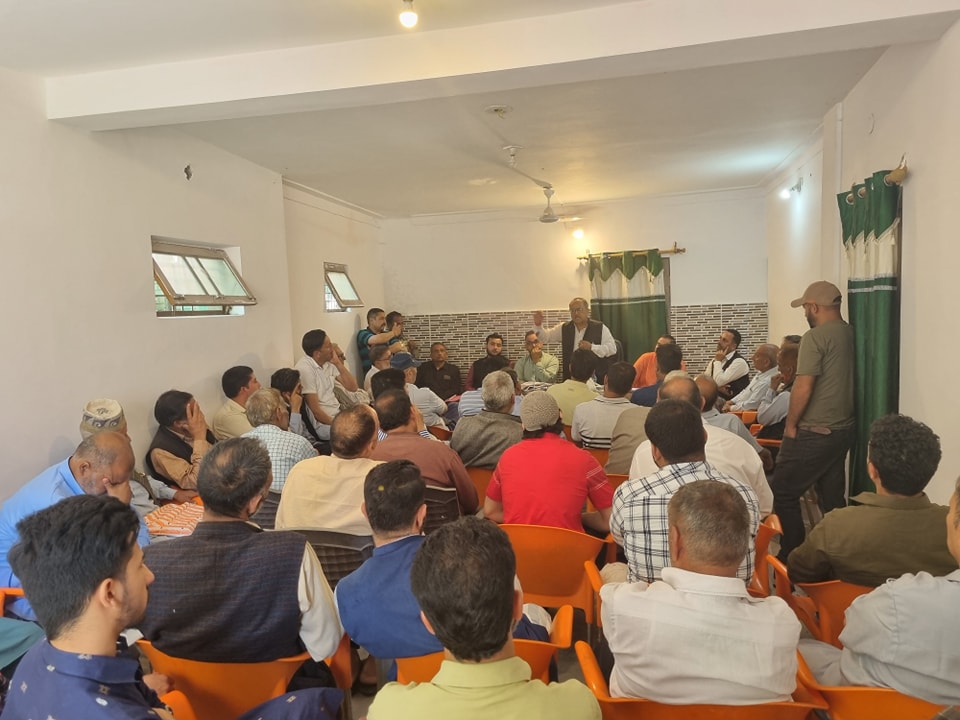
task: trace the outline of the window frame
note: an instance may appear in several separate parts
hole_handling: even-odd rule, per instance
[[[257,300],[237,268],[233,263],[224,249],[183,243],[152,237],[151,257],[153,264],[155,282],[173,310],[168,312],[157,310],[158,316],[209,315],[230,315],[230,308],[237,306],[251,306],[257,304]],[[155,258],[154,254],[177,256],[181,258],[211,259],[222,261],[233,275],[237,283],[246,295],[200,294],[185,295],[178,293]],[[212,285],[215,289],[218,285],[201,263],[200,268],[204,273],[206,283],[196,278],[199,283]],[[196,269],[188,263],[187,266],[196,277]],[[212,309],[195,310],[197,306]],[[222,308],[218,312],[214,307]]]
[[[325,305],[325,309],[329,312],[346,311],[352,308],[365,307],[356,286],[349,274],[347,265],[342,263],[324,262]],[[354,293],[356,299],[345,299],[341,297],[335,285],[330,279],[330,272],[342,274],[346,279]],[[327,301],[326,295],[328,291],[333,297],[339,307],[338,309],[331,309]]]

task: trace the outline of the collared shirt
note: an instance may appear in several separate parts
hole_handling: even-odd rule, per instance
[[[542,351],[540,360],[534,363],[529,354],[525,354],[516,362],[515,369],[520,383],[531,381],[553,383],[556,379],[559,369],[559,361],[555,356]]]
[[[308,459],[296,464],[290,471],[282,491],[276,518],[276,529],[316,528],[358,535],[371,535],[371,530],[368,521],[362,511],[364,481],[368,473],[382,462],[365,458],[345,459],[333,456],[321,456]]]
[[[738,570],[738,577],[745,581],[749,580],[753,571],[754,539],[760,518],[756,494],[749,485],[717,471],[706,462],[690,462],[664,466],[654,474],[635,478],[632,471],[630,480],[620,485],[615,491],[610,526],[614,538],[625,550],[628,567],[628,579],[632,582],[640,580],[651,582],[661,577],[661,570],[670,565],[667,507],[674,493],[683,485],[700,480],[714,480],[728,483],[738,491],[746,502],[751,518],[751,536],[748,551]]]
[[[957,609],[960,604],[960,569],[944,577],[934,577],[927,573],[907,574],[855,599],[846,612],[846,624],[840,638],[843,648],[840,660],[840,671],[849,684],[886,687],[940,705],[960,704],[960,624],[955,621]]]
[[[931,502],[925,494],[913,497],[888,496],[865,492],[850,499],[860,504],[838,509],[827,514],[808,534],[803,544],[790,553],[787,564],[792,582],[818,582],[835,579],[851,583],[876,587],[905,573],[925,571],[935,576],[947,575],[957,569],[957,562],[948,550],[945,520],[949,508]]]
[[[768,386],[765,391],[764,395],[757,409],[757,422],[765,426],[773,425],[785,420],[789,410],[790,394],[790,387],[785,387],[779,390],[774,390]]]
[[[576,406],[594,399],[598,394],[585,383],[571,379],[567,379],[563,382],[550,387],[547,391],[557,402],[561,412],[563,424],[571,424]]]
[[[212,419],[211,428],[217,440],[224,440],[229,438],[241,436],[253,429],[247,417],[245,407],[232,399],[228,400],[217,410]]]
[[[411,401],[422,413],[425,425],[447,427],[442,417],[447,411],[447,406],[444,400],[431,390],[427,388],[421,388],[411,383],[405,383],[405,389]]]
[[[749,366],[746,360],[742,357],[736,357],[727,368],[725,371],[723,367],[737,350],[732,350],[724,356],[724,360],[711,360],[706,367],[705,374],[713,378],[718,386],[722,387],[744,376],[749,374]]]
[[[476,415],[460,419],[453,431],[449,446],[461,457],[466,467],[482,467],[493,469],[506,449],[518,443],[522,438],[522,426],[519,418],[514,415],[485,410]]]
[[[801,626],[792,610],[779,597],[751,598],[740,579],[695,573],[668,566],[662,570],[662,580],[648,585],[644,582],[608,584],[601,589],[603,631],[616,662],[610,679],[611,696],[642,697],[663,703],[744,705],[789,700],[796,684],[796,650]]]
[[[758,503],[761,519],[773,512],[773,494],[765,474],[762,462],[757,453],[750,445],[734,434],[723,429],[704,423],[707,434],[705,449],[706,460],[713,469],[744,483],[753,489]],[[635,451],[629,471],[630,479],[644,477],[656,473],[659,469],[652,457],[651,444],[649,440],[644,440]]]
[[[369,720],[421,720],[425,718],[457,718],[461,720],[554,720],[558,718],[573,720],[600,720],[601,716],[597,701],[586,686],[575,680],[546,685],[537,680],[530,681],[530,666],[520,658],[513,657],[502,660],[483,663],[461,663],[445,660],[431,683],[404,685],[390,683],[379,691],[368,713]]]
[[[305,438],[292,432],[286,431],[272,424],[263,424],[247,432],[244,436],[258,439],[265,445],[271,460],[273,479],[270,488],[272,492],[281,492],[291,469],[299,462],[317,456],[317,452]]]
[[[21,587],[20,580],[14,574],[8,560],[9,549],[20,539],[16,527],[19,521],[66,498],[83,495],[84,491],[72,474],[68,458],[44,471],[21,487],[16,493],[5,501],[0,509],[0,587]],[[37,620],[26,598],[17,598],[7,608],[18,616],[28,620]],[[138,543],[142,548],[150,544],[149,532],[139,511],[140,528],[138,534]]]
[[[702,420],[706,424],[721,428],[736,435],[745,441],[753,448],[755,452],[760,452],[762,448],[747,428],[743,421],[736,415],[720,413],[716,408],[711,408],[702,412]]]
[[[575,407],[572,420],[571,439],[582,444],[585,448],[610,448],[614,427],[621,413],[633,406],[629,399],[625,397],[608,398],[601,395],[588,402],[581,403]]]
[[[777,365],[763,372],[756,375],[745,389],[731,399],[734,410],[756,410],[759,406],[766,393],[766,390],[770,389],[770,381],[779,371]]]
[[[294,367],[299,371],[303,395],[315,394],[321,410],[332,418],[340,412],[340,405],[334,391],[335,381],[339,376],[339,372],[333,364],[328,362],[322,366],[318,365],[312,357],[303,356]],[[306,401],[304,401],[303,414],[314,426],[318,431],[323,424],[313,418]],[[326,434],[329,438],[329,426],[323,426]]]
[[[617,351],[615,340],[606,325],[602,323],[601,338],[601,343],[591,345],[592,352],[601,358],[615,356]],[[545,344],[562,342],[562,327],[568,323],[561,323],[548,330],[538,325],[533,328],[541,342]],[[582,330],[574,326],[574,336],[571,352],[579,348],[579,344],[583,339],[588,326],[586,324]]]
[[[152,709],[165,707],[154,692],[143,683],[139,663],[133,659],[63,652],[44,640],[29,651],[16,669],[7,698],[3,716],[11,718],[90,720],[158,720]]]

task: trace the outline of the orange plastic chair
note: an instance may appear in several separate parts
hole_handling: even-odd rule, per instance
[[[845,611],[856,598],[871,591],[875,588],[845,582],[838,580],[816,583],[797,583],[796,587],[804,591],[812,601],[817,615],[819,632],[817,639],[831,644],[839,648],[843,648],[838,638],[845,625]]]
[[[767,554],[767,563],[773,570],[776,596],[784,600],[814,637],[820,639],[820,629],[816,614],[816,608],[810,597],[792,594],[792,584],[789,578],[786,566],[775,556]]]
[[[793,701],[778,702],[741,706],[697,704],[691,705],[671,705],[640,698],[614,698],[609,695],[609,690],[590,645],[579,640],[574,647],[586,684],[594,694],[600,705],[603,720],[716,720],[804,720],[812,716],[813,710],[826,710],[827,703],[814,691],[799,684],[793,695]]]
[[[614,490],[629,479],[629,475],[625,474],[617,474],[607,473],[607,478],[608,482]]]
[[[756,436],[760,431],[763,427],[763,425],[758,423],[754,423],[749,426],[749,430],[752,436]]]
[[[798,680],[804,688],[823,697],[827,703],[832,720],[874,720],[878,718],[896,718],[896,720],[930,720],[935,717],[942,707],[923,700],[902,694],[893,689],[856,686],[824,686],[817,681],[802,657],[798,655]]]
[[[493,473],[493,469],[478,467],[466,467],[467,471],[471,479],[477,490],[479,503],[482,506],[486,497],[486,491]]]
[[[757,415],[757,411],[743,411],[740,416],[742,421],[748,428],[755,423]]]
[[[601,467],[605,466],[608,460],[609,454],[609,448],[582,448],[593,455]]]
[[[767,597],[770,591],[769,568],[767,561],[768,550],[771,540],[777,535],[782,534],[782,526],[777,514],[770,514],[759,524],[755,542],[755,559],[753,575],[748,586],[748,590],[754,597]]]
[[[509,536],[517,559],[517,572],[526,601],[536,603],[546,607],[558,607],[569,604],[584,611],[588,627],[594,623],[594,594],[584,570],[584,561],[594,560],[604,544],[603,540],[583,533],[561,528],[531,525],[504,524],[500,526]]]
[[[518,639],[514,640],[516,655],[525,661],[531,667],[531,679],[539,679],[549,684],[549,664],[556,657],[559,649],[569,648],[572,641],[573,619],[573,606],[565,605],[559,608],[553,620],[549,642]],[[414,682],[430,682],[439,670],[445,656],[443,651],[422,656],[397,659],[397,681],[402,684]]]
[[[782,444],[782,440],[778,439],[768,438],[756,438],[757,443],[762,447],[769,448],[780,448]]]
[[[595,611],[596,623],[597,627],[602,627],[601,605],[600,590],[603,584],[603,579],[594,561],[590,560],[584,562],[584,568],[589,583],[594,594]]]
[[[436,426],[428,426],[427,431],[439,440],[444,441],[449,441],[452,436],[452,432],[444,427]]]
[[[19,598],[24,597],[24,592],[22,588],[8,587],[0,588],[0,609],[1,611],[8,599]]]
[[[221,663],[203,662],[174,657],[163,653],[146,640],[137,640],[138,646],[150,662],[154,670],[172,678],[176,687],[188,698],[198,716],[206,720],[232,720],[261,703],[283,694],[295,672],[309,656],[306,652],[293,656],[269,662],[249,663]]]
[[[180,691],[175,690],[165,694],[160,697],[161,702],[168,706],[172,712],[176,720],[198,720],[192,705],[185,695]]]

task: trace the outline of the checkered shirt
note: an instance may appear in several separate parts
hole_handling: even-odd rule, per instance
[[[271,460],[273,480],[269,490],[279,493],[282,489],[291,468],[300,461],[317,456],[317,453],[309,441],[300,435],[282,429],[271,424],[263,424],[244,434],[244,437],[255,437],[265,445]]]
[[[749,485],[717,471],[705,462],[668,464],[654,474],[642,478],[632,479],[619,486],[615,492],[610,523],[611,532],[618,543],[624,547],[628,566],[628,578],[629,582],[659,580],[661,568],[670,566],[668,504],[675,491],[685,484],[700,480],[715,480],[729,483],[742,495],[747,504],[751,519],[751,536],[747,554],[736,575],[748,582],[753,572],[754,556],[754,538],[760,521],[758,497]]]

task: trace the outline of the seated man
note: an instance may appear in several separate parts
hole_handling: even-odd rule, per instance
[[[335,652],[342,635],[331,592],[313,548],[298,533],[280,531],[266,532],[248,522],[267,494],[271,481],[270,456],[258,440],[242,437],[225,440],[211,448],[200,469],[197,488],[204,503],[204,516],[192,535],[161,542],[148,548],[144,558],[156,575],[143,621],[139,625],[142,634],[163,652],[178,657],[209,662],[265,662],[307,651],[315,661],[321,661]]]
[[[707,425],[720,428],[740,437],[746,443],[758,454],[766,472],[773,471],[773,458],[770,451],[760,445],[739,416],[727,413],[722,413],[716,408],[718,397],[718,387],[713,379],[704,375],[700,375],[694,378],[702,397],[702,409],[701,414],[703,422]]]
[[[347,392],[355,392],[359,389],[356,381],[344,363],[345,357],[338,347],[334,345],[323,330],[316,329],[306,332],[302,339],[301,346],[305,354],[296,364],[296,368],[300,373],[304,402],[307,409],[306,421],[311,424],[318,437],[324,441],[329,440],[331,421],[340,410],[340,404],[334,390],[338,381]]]
[[[613,493],[604,472],[592,455],[562,438],[562,424],[556,401],[545,391],[532,391],[523,398],[520,417],[523,429],[523,441],[505,450],[488,484],[483,514],[494,522],[541,525],[564,528],[580,532],[586,527],[605,535],[609,530],[610,509]],[[588,497],[597,510],[592,512],[581,512]]]
[[[634,364],[636,375],[633,385],[634,389],[638,389],[652,385],[656,383],[658,379],[656,375],[656,348],[665,344],[677,344],[673,335],[665,334],[659,337],[653,350],[642,354],[638,357]],[[686,367],[685,362],[681,362],[681,369],[686,371]]]
[[[10,560],[48,638],[33,647],[19,663],[3,715],[10,718],[105,718],[109,720],[128,720],[132,718],[157,718],[173,720],[173,716],[145,682],[138,661],[116,656],[116,641],[121,631],[138,623],[143,616],[153,575],[143,561],[143,554],[136,541],[140,526],[138,515],[127,505],[114,498],[81,495],[64,500],[22,520],[17,527],[20,539],[10,552]],[[168,685],[165,677],[155,675],[150,684]]]
[[[430,717],[466,720],[539,720],[549,718],[575,718],[579,720],[600,720],[600,711],[596,700],[587,688],[575,680],[545,685],[539,680],[530,680],[530,667],[516,656],[510,630],[522,618],[522,592],[514,588],[516,561],[508,536],[495,525],[471,516],[445,525],[426,538],[413,561],[410,584],[425,626],[442,644],[446,658],[431,683],[403,685],[392,683],[380,690],[368,712],[368,720],[398,720]]]
[[[827,685],[857,685],[892,688],[901,693],[939,705],[960,705],[960,625],[955,620],[957,607],[960,602],[960,569],[945,576],[935,577],[926,572],[910,573],[882,585],[868,594],[855,599],[846,612],[846,625],[840,636],[843,649],[811,640],[801,640],[800,651],[819,681]],[[960,562],[960,481],[958,481],[946,519],[947,546],[956,563]]]
[[[431,345],[431,361],[421,364],[417,371],[416,385],[422,388],[430,389],[438,396],[446,401],[462,392],[463,387],[459,368],[455,365],[447,362],[447,349],[443,342],[436,342]]]
[[[270,456],[273,478],[268,496],[264,500],[254,520],[265,529],[273,529],[281,492],[286,482],[290,470],[299,462],[317,456],[317,452],[305,438],[289,431],[289,412],[281,395],[276,389],[262,388],[250,396],[246,405],[248,419],[254,427],[243,437],[253,437],[262,442]]]
[[[754,492],[759,505],[760,518],[764,518],[773,511],[773,494],[764,472],[764,467],[759,455],[753,447],[732,433],[704,422],[701,414],[702,425],[707,434],[705,449],[706,460],[712,468],[750,486]],[[700,411],[705,404],[700,394],[698,385],[687,376],[678,374],[667,378],[660,392],[660,399],[682,400]],[[633,456],[629,471],[630,479],[645,477],[659,471],[653,457],[649,438],[639,445]]]
[[[359,331],[356,337],[356,341],[361,367],[361,371],[365,376],[370,370],[374,363],[373,350],[377,348],[388,348],[390,343],[398,339],[402,332],[403,326],[402,322],[396,323],[388,330],[385,312],[380,308],[375,307],[369,309],[366,315],[367,326]]]
[[[766,343],[758,346],[752,357],[753,364],[757,371],[757,375],[750,381],[746,388],[723,404],[723,412],[757,410],[769,386],[771,378],[777,374],[777,356],[780,349],[775,345]]]
[[[662,399],[651,410],[646,421],[647,449],[642,444],[636,453],[649,452],[659,470],[652,475],[636,476],[631,472],[631,478],[619,486],[614,494],[610,528],[614,538],[625,550],[627,562],[627,576],[630,582],[642,581],[651,582],[660,579],[662,569],[670,564],[670,556],[667,540],[669,533],[667,506],[672,496],[680,487],[698,480],[714,480],[730,484],[742,495],[750,513],[750,539],[747,552],[740,560],[737,576],[746,583],[753,572],[754,538],[760,519],[757,497],[750,485],[717,471],[707,463],[704,451],[707,435],[697,409],[686,400]]]
[[[757,411],[756,421],[763,426],[758,434],[757,438],[782,439],[790,402],[790,394],[796,375],[799,345],[794,343],[784,343],[778,354],[778,373],[771,378]]]
[[[196,490],[198,472],[201,461],[216,440],[206,424],[205,418],[196,400],[188,393],[176,390],[169,390],[160,395],[154,406],[154,417],[160,425],[152,440],[145,458],[145,465],[151,475],[178,489]]]
[[[417,368],[421,365],[407,352],[398,352],[391,355],[390,366],[395,369],[405,373],[405,383],[404,388],[411,400],[419,409],[427,426],[437,426],[447,429],[443,416],[448,410],[447,403],[432,391],[426,388],[421,388],[414,384],[416,378]]]
[[[479,414],[462,418],[455,427],[449,446],[459,455],[465,466],[474,467],[495,468],[504,450],[521,441],[522,429],[520,417],[512,414],[515,406],[515,382],[507,372],[497,371],[487,375],[483,380],[482,397],[485,407]]]
[[[610,448],[614,427],[620,415],[632,406],[628,396],[631,392],[635,370],[628,362],[618,362],[611,365],[604,380],[604,393],[592,400],[575,406],[572,420],[571,440],[585,448]]]
[[[730,399],[747,387],[749,383],[749,366],[744,358],[739,354],[738,349],[742,339],[740,333],[736,329],[728,328],[722,332],[717,344],[717,351],[715,356],[708,364],[704,374],[712,377],[719,387],[719,394],[725,400]]]
[[[8,551],[19,539],[17,525],[23,518],[70,497],[82,495],[106,495],[117,498],[129,506],[132,496],[129,482],[135,464],[129,438],[116,432],[102,431],[83,440],[69,458],[47,469],[24,485],[5,501],[0,509],[0,587],[21,587],[20,580],[8,563]],[[9,604],[7,610],[17,616],[29,620],[37,619],[28,601],[21,598]],[[137,540],[142,547],[151,542],[145,522],[140,517],[137,532]]]
[[[640,406],[651,407],[656,403],[659,390],[668,374],[674,371],[680,371],[683,365],[682,351],[678,345],[668,343],[657,347],[655,352],[656,362],[656,382],[652,385],[642,387],[634,391],[631,396],[631,402]]]
[[[642,697],[662,703],[744,705],[790,700],[796,684],[796,653],[801,625],[791,608],[778,596],[754,600],[736,574],[750,543],[751,517],[744,499],[729,484],[701,479],[678,488],[667,505],[670,567],[663,567],[661,581],[609,584],[601,588],[603,631],[616,662],[610,678],[611,696]]]
[[[647,439],[644,424],[650,408],[641,406],[637,406],[632,404],[619,415],[613,428],[607,464],[604,469],[607,474],[628,474],[637,448],[643,441]]]
[[[427,484],[439,487],[456,487],[462,515],[474,514],[478,508],[477,490],[459,456],[444,443],[427,440],[418,434],[417,417],[414,413],[414,407],[406,393],[401,390],[387,390],[377,397],[374,404],[381,426],[387,436],[377,447],[371,455],[371,459],[386,461],[404,459],[412,460],[419,468]]]
[[[410,571],[417,551],[425,540],[421,532],[426,512],[424,497],[425,484],[416,465],[406,460],[395,460],[378,466],[369,473],[364,483],[362,509],[372,528],[375,547],[373,557],[338,583],[334,596],[344,629],[354,641],[376,657],[387,658],[413,657],[438,652],[443,649],[436,637],[427,631],[420,618],[420,609],[410,587]],[[543,627],[532,623],[524,616],[513,633],[514,637],[547,641],[549,635]]]
[[[957,569],[957,563],[947,547],[947,533],[944,520],[949,508],[932,503],[923,491],[936,472],[941,456],[940,440],[929,427],[906,416],[891,414],[876,420],[871,426],[867,462],[868,475],[876,487],[876,492],[863,492],[850,499],[859,504],[831,511],[809,532],[804,542],[789,554],[787,565],[792,582],[818,582],[835,579],[860,585],[877,586],[906,573],[926,572],[936,576],[946,575]]]
[[[270,387],[280,392],[289,412],[289,430],[304,437],[312,444],[319,439],[312,430],[312,426],[302,420],[302,407],[303,403],[302,388],[298,371],[292,368],[281,368],[274,372],[270,380]]]
[[[597,365],[597,357],[592,351],[577,349],[572,354],[572,360],[567,370],[570,377],[561,383],[553,385],[546,390],[556,401],[560,410],[563,424],[568,424],[572,422],[574,410],[577,405],[594,399],[598,394],[593,388],[593,383],[592,379]]]
[[[539,339],[536,332],[531,330],[526,333],[525,340],[525,347],[526,353],[517,362],[515,368],[520,382],[532,382],[551,383],[555,382],[559,369],[559,362],[556,357],[543,351],[543,344]]]
[[[389,345],[377,345],[370,349],[370,355],[371,367],[366,373],[364,379],[364,390],[370,395],[372,395],[372,390],[371,383],[373,376],[381,370],[389,368],[392,351]]]
[[[235,366],[224,372],[221,382],[223,392],[227,399],[225,403],[217,410],[212,419],[211,428],[216,439],[221,440],[231,437],[237,437],[251,430],[252,426],[247,417],[245,407],[247,399],[255,392],[262,387],[251,368],[246,366]]]
[[[339,413],[331,426],[331,456],[320,456],[300,462],[291,469],[281,495],[276,521],[277,529],[314,528],[365,536],[370,534],[370,527],[361,509],[363,498],[363,482],[369,472],[382,462],[369,459],[378,444],[379,424],[375,412],[368,406],[355,406]]]
[[[474,362],[471,366],[465,381],[465,390],[474,390],[479,389],[486,374],[503,368],[509,365],[509,358],[502,354],[503,340],[501,333],[492,333],[486,337],[485,343],[486,355]]]

